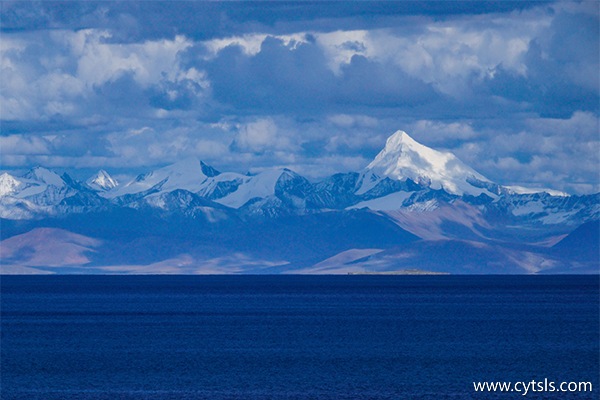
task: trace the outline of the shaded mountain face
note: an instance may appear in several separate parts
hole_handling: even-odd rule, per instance
[[[398,131],[387,140],[385,147],[363,171],[336,174],[315,183],[286,168],[265,170],[255,175],[221,172],[199,160],[189,159],[140,175],[128,182],[118,182],[103,170],[83,182],[41,167],[34,168],[22,176],[0,174],[0,206],[2,249],[6,240],[35,231],[29,238],[46,241],[35,228],[52,228],[98,240],[99,245],[87,250],[79,266],[87,271],[136,272],[142,273],[163,272],[193,273],[210,272],[237,273],[324,272],[313,266],[326,265],[329,272],[387,271],[412,268],[461,273],[504,273],[583,272],[598,271],[597,221],[600,217],[600,195],[571,196],[555,191],[511,187],[492,182],[448,152],[436,151],[417,142],[404,132]],[[46,271],[39,265],[32,265],[21,251],[11,255],[12,271],[18,266]],[[55,246],[56,254],[68,254],[60,248],[72,248],[60,241],[51,241],[51,246],[36,246],[39,261]],[[56,261],[54,272],[82,272],[73,263],[59,267]],[[369,260],[347,260],[366,251],[369,255]]]
[[[552,247],[552,250],[565,258],[569,258],[575,260],[594,260],[599,261],[600,253],[600,220],[595,220],[584,223]]]

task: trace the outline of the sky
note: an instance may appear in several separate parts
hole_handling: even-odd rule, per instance
[[[82,175],[101,168],[123,180],[127,174],[148,170],[194,156],[222,171],[255,172],[274,167],[288,167],[314,181],[337,172],[362,171],[383,147],[388,136],[401,129],[417,140],[438,150],[449,150],[480,173],[499,184],[554,188],[575,194],[600,192],[599,73],[600,2],[568,2],[522,1],[334,2],[170,2],[156,1],[92,2],[0,2],[0,7],[0,169],[16,171],[39,165],[58,170],[80,171]]]

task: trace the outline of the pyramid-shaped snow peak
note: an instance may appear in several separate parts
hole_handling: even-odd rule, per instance
[[[367,167],[364,173],[365,178],[369,175],[370,179],[363,179],[373,185],[374,181],[373,176],[380,178],[388,177],[395,180],[403,180],[410,179],[415,182],[433,189],[443,189],[447,192],[458,195],[468,194],[477,195],[482,193],[491,194],[484,187],[492,182],[462,162],[453,153],[435,150],[419,143],[403,131],[398,131],[387,139],[385,147]]]
[[[87,184],[94,189],[100,191],[107,191],[113,189],[118,186],[118,182],[113,178],[104,170],[100,170],[97,174],[93,176],[86,181]]]

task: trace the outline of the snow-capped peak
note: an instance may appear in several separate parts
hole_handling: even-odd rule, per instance
[[[182,189],[197,193],[202,187],[202,183],[207,179],[207,175],[203,171],[201,163],[197,158],[188,158],[178,162],[153,171],[147,174],[140,175],[133,180],[126,184],[118,187],[107,193],[108,197],[116,197],[128,194],[140,193],[154,188],[157,192],[169,192],[178,189]]]
[[[97,174],[93,176],[86,181],[87,185],[97,190],[102,191],[107,191],[112,189],[118,186],[118,182],[114,179],[104,170],[100,170]]]
[[[474,186],[469,182],[490,182],[489,180],[462,162],[452,153],[432,149],[417,142],[404,131],[398,131],[387,139],[385,147],[368,166],[363,176],[372,178],[365,182],[373,185],[373,174],[380,178],[387,177],[396,180],[404,180],[408,178],[420,184],[428,186],[434,189],[443,189],[450,193],[459,195],[466,194],[478,195],[488,190]]]
[[[59,188],[65,186],[65,182],[59,175],[52,171],[42,167],[38,166],[30,170],[24,177],[25,178],[42,183],[48,185],[52,185]]]
[[[0,174],[0,196],[5,196],[10,195],[16,192],[23,184],[11,175],[7,173]]]

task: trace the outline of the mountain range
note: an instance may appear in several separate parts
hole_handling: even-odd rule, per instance
[[[575,196],[549,189],[531,189],[497,184],[469,167],[451,153],[435,150],[420,144],[401,130],[389,137],[383,150],[362,171],[339,173],[315,183],[287,168],[269,169],[254,175],[221,171],[192,158],[145,173],[128,182],[120,183],[103,170],[83,182],[38,166],[21,176],[4,173],[0,176],[0,254],[2,273],[181,273],[401,273],[405,271],[456,273],[600,273],[599,194]]]

